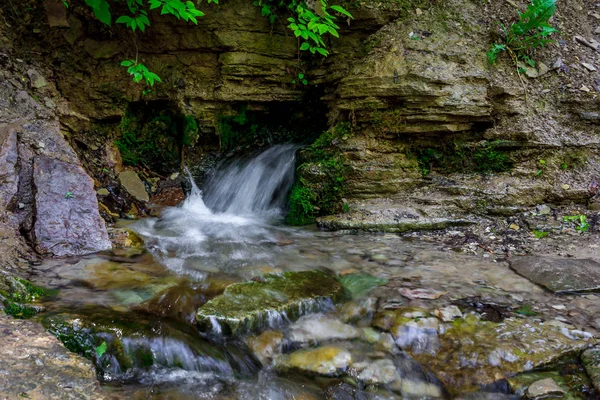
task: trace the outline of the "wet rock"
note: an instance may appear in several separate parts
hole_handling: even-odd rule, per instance
[[[114,249],[135,249],[140,251],[144,249],[144,243],[142,239],[134,232],[128,229],[124,228],[113,228],[108,228],[108,235]]]
[[[368,384],[388,384],[400,379],[400,376],[393,361],[389,359],[381,359],[368,364],[368,366],[359,373],[357,377],[360,380]]]
[[[24,320],[16,320],[0,314],[0,349],[0,392],[3,398],[11,399],[24,398],[39,400],[99,399],[107,399],[100,389],[92,363],[82,357],[70,352],[54,337],[45,331],[42,326],[33,322]]]
[[[405,350],[409,349],[415,353],[427,353],[434,354],[440,346],[440,342],[438,336],[438,331],[440,328],[439,321],[435,318],[424,318],[416,320],[410,320],[406,322],[401,322],[393,326],[391,331],[395,338],[396,344],[401,348]]]
[[[144,312],[162,317],[169,317],[178,320],[194,324],[196,311],[198,307],[204,304],[210,299],[223,292],[224,288],[213,284],[193,284],[185,280],[182,282],[163,290],[150,299],[136,306],[135,310]]]
[[[443,396],[442,390],[436,385],[432,383],[424,381],[420,381],[408,379],[402,379],[400,385],[400,389],[402,394],[408,398],[414,397],[419,398],[442,398]]]
[[[547,378],[535,382],[531,384],[527,390],[527,399],[534,399],[563,398],[565,393],[562,388],[560,388],[552,378]]]
[[[346,340],[356,338],[360,336],[360,331],[351,325],[345,324],[339,320],[333,317],[321,314],[303,316],[290,327],[290,331],[288,337],[291,341],[306,344],[306,343],[319,342],[331,340]]]
[[[444,322],[452,322],[456,318],[462,318],[463,314],[457,306],[452,305],[442,308],[434,310],[434,314]]]
[[[305,349],[294,352],[278,361],[278,368],[283,370],[288,369],[293,369],[316,374],[330,376],[337,376],[344,372],[352,361],[352,357],[349,351],[342,348],[331,346],[323,347],[309,349]]]
[[[266,331],[257,336],[251,336],[246,339],[246,342],[254,354],[256,358],[260,361],[263,366],[267,366],[272,362],[274,358],[282,353],[282,345],[284,336],[282,332],[276,331]]]
[[[36,250],[43,254],[51,254],[57,256],[80,255],[106,250],[111,248],[104,221],[100,216],[92,179],[85,172],[80,166],[64,162],[41,155],[35,158],[33,172],[33,183],[35,187],[35,212],[34,239]]]
[[[432,289],[416,289],[402,288],[399,290],[401,295],[410,299],[427,299],[431,300],[439,298],[448,292],[439,291]]]
[[[385,285],[388,281],[386,279],[377,277],[366,273],[351,273],[343,275],[340,279],[340,281],[344,287],[350,294],[354,298],[359,298],[369,293],[370,290],[377,286]]]
[[[128,170],[121,172],[118,176],[119,180],[124,189],[135,198],[140,201],[144,201],[145,202],[149,201],[149,196],[143,183],[135,171]]]
[[[535,256],[525,256],[512,259],[510,263],[511,267],[518,273],[528,279],[554,292],[560,293],[565,292],[575,292],[596,290],[600,288],[600,263],[590,259],[563,259]]]
[[[334,302],[340,300],[344,295],[343,287],[334,276],[318,270],[313,271],[289,272],[279,275],[267,275],[260,280],[233,284],[227,287],[222,295],[216,297],[197,310],[197,322],[200,330],[207,332],[213,330],[228,334],[240,333],[246,331],[253,331],[266,327],[275,327],[283,325],[289,320],[295,320],[304,314],[330,308]]]
[[[550,326],[521,319],[506,319],[501,324],[482,321],[469,314],[463,319],[455,320],[452,326],[439,336],[439,347],[435,353],[408,351],[416,360],[436,374],[448,388],[457,393],[474,390],[481,386],[488,385],[510,376],[555,362],[561,358],[585,349],[589,344],[589,340],[576,337],[569,332]]]
[[[364,318],[371,318],[376,311],[377,299],[372,297],[368,297],[370,298],[365,298],[354,301],[350,301],[343,304],[339,309],[337,314],[340,319],[345,322],[356,322]]]
[[[588,375],[591,379],[594,386],[599,393],[600,391],[600,347],[590,349],[586,350],[582,355],[582,362]]]

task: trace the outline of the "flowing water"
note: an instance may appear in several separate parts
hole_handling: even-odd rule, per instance
[[[73,350],[94,360],[106,390],[119,398],[152,399],[265,399],[374,398],[407,399],[444,398],[467,387],[459,378],[447,378],[443,384],[429,368],[434,368],[436,354],[449,351],[437,336],[453,326],[426,315],[455,303],[465,314],[471,310],[485,319],[484,305],[496,311],[498,320],[515,316],[513,304],[537,305],[537,312],[551,318],[555,310],[550,306],[567,300],[559,299],[510,271],[504,263],[484,260],[449,251],[444,245],[403,238],[396,235],[354,235],[283,226],[282,220],[288,192],[293,183],[296,145],[275,146],[252,156],[225,161],[212,173],[202,191],[194,185],[190,194],[180,206],[164,210],[160,218],[148,218],[127,226],[144,238],[144,249],[101,254],[70,260],[51,260],[37,267],[33,282],[60,291],[46,304],[47,312],[38,317]],[[263,282],[267,274],[319,270],[339,277],[353,297],[335,305],[330,298],[303,305],[296,316],[271,311],[254,332],[233,336],[226,335],[215,317],[209,330],[199,330],[195,323],[196,310],[232,283],[250,281]],[[342,363],[328,374],[301,372],[302,368],[281,368],[279,352],[301,354],[298,349],[335,346],[322,361],[315,352],[305,363],[327,368]],[[386,315],[403,309],[402,319],[415,319],[393,332],[397,339],[386,333]],[[595,310],[581,303],[580,323],[584,323]],[[428,365],[420,356],[433,359]]]

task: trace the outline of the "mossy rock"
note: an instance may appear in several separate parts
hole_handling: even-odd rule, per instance
[[[4,312],[16,318],[29,318],[39,313],[44,311],[44,308],[30,303],[34,303],[44,298],[54,295],[56,291],[49,290],[39,287],[24,279],[7,275],[0,277],[0,302],[4,307]]]
[[[92,307],[77,314],[69,313],[51,313],[44,315],[41,321],[46,330],[58,338],[68,349],[93,361],[99,371],[105,370],[118,370],[126,375],[128,370],[147,370],[153,366],[172,367],[181,367],[185,360],[179,360],[165,356],[164,352],[169,350],[169,346],[182,349],[187,354],[211,358],[226,369],[227,365],[227,356],[223,350],[201,339],[194,329],[188,325],[159,319],[154,316],[141,316],[137,314],[118,312],[103,307]],[[100,355],[97,350],[101,346],[105,348]]]
[[[342,299],[345,293],[343,286],[333,275],[317,270],[312,271],[290,272],[279,275],[267,275],[260,281],[255,281],[232,284],[226,288],[223,294],[209,301],[197,311],[197,323],[200,330],[204,332],[215,331],[226,334],[235,334],[258,330],[268,326],[272,327],[281,323],[281,318],[292,321],[307,313],[318,311],[322,308]]]

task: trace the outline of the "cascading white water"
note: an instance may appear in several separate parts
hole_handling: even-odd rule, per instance
[[[277,145],[270,148],[253,157],[244,160],[238,159],[227,161],[218,166],[206,182],[205,189],[204,201],[211,210],[228,214],[241,215],[261,213],[272,211],[280,212],[284,205],[287,193],[293,183],[294,175],[295,153],[298,147],[294,145]]]
[[[287,195],[293,183],[296,145],[276,145],[251,157],[230,159],[220,164],[211,174],[203,191],[192,182],[192,191],[180,207],[166,209],[159,219],[147,219],[134,226],[135,230],[143,236],[149,249],[161,258],[162,262],[173,271],[198,277],[207,272],[213,272],[242,267],[251,262],[263,261],[268,263],[273,256],[271,247],[290,231],[276,223],[281,220]]]

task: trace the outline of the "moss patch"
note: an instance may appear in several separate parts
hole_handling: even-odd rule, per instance
[[[44,310],[42,307],[28,304],[26,303],[34,303],[42,299],[56,294],[55,290],[49,290],[39,287],[24,279],[7,276],[2,278],[0,285],[0,301],[3,304],[5,313],[16,318],[29,318]]]
[[[218,323],[224,334],[234,334],[257,330],[269,324],[275,316],[285,313],[288,319],[293,320],[310,311],[318,311],[321,302],[338,301],[344,296],[344,289],[335,276],[316,270],[315,271],[289,272],[279,275],[267,275],[260,281],[254,281],[233,284],[227,287],[222,295],[216,297],[200,307],[197,313],[197,322],[201,331],[210,331],[215,328],[214,324]]]
[[[302,161],[297,170],[298,178],[290,194],[288,213],[286,217],[286,222],[291,225],[305,225],[313,222],[317,216],[337,213],[344,210],[342,199],[344,192],[346,169],[343,157],[331,146],[334,141],[347,139],[351,132],[348,123],[342,123],[318,137],[313,144],[301,152]]]

